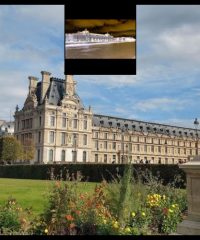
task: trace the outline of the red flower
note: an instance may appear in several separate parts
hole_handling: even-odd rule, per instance
[[[69,221],[73,221],[75,219],[70,215],[66,215],[65,218]]]
[[[167,208],[163,208],[163,214],[167,215],[168,214],[168,210],[170,209]]]
[[[84,200],[83,199],[86,197],[82,194],[80,194],[80,199]]]
[[[81,211],[77,210],[75,210],[75,213],[78,215],[80,215]]]

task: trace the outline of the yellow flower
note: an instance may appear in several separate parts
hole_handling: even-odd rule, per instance
[[[135,215],[135,212],[132,212],[131,215],[133,217],[135,217],[136,213]]]
[[[171,213],[175,212],[171,209],[169,209],[169,212]]]
[[[46,229],[43,231],[47,234],[48,233],[48,229]]]
[[[145,212],[140,213],[143,215],[141,216],[146,216]]]
[[[116,220],[113,225],[114,228],[119,228],[118,223]]]
[[[126,233],[130,233],[131,231],[132,230],[128,227],[126,227],[125,230]]]
[[[104,219],[103,222],[105,225],[107,222],[107,220]]]
[[[176,208],[176,205],[174,204],[172,204],[172,208]]]
[[[162,197],[164,201],[166,198],[166,196],[164,195]]]

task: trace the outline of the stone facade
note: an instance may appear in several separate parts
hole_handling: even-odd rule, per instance
[[[135,163],[143,162],[154,163],[175,164],[179,162],[186,162],[199,151],[196,140],[198,136],[199,132],[194,129],[160,124],[101,115],[94,114],[90,107],[86,109],[76,91],[76,82],[72,76],[66,76],[65,79],[52,78],[50,72],[42,71],[42,81],[39,82],[37,78],[33,77],[29,77],[29,91],[22,110],[16,109],[15,116],[15,135],[22,143],[31,142],[35,145],[35,163],[68,162],[81,162],[112,163],[125,163],[129,160]]]

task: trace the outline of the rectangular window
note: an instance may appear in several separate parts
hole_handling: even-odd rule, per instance
[[[144,152],[147,152],[147,145],[144,145]]]
[[[83,162],[86,162],[87,160],[87,158],[86,151],[83,151]]]
[[[77,119],[74,119],[73,122],[73,128],[76,129],[77,129],[77,123],[78,123]]]
[[[105,141],[104,144],[104,149],[107,149],[107,141]]]
[[[61,153],[61,161],[65,161],[65,150],[62,150]]]
[[[87,145],[87,135],[85,133],[83,136],[83,145]]]
[[[95,154],[95,162],[98,163],[98,154]]]
[[[37,152],[37,161],[40,162],[40,149],[38,149]]]
[[[154,146],[152,144],[151,148],[151,152],[154,152]]]
[[[167,147],[165,147],[165,152],[167,155]]]
[[[95,132],[95,138],[98,138],[98,132]]]
[[[38,143],[42,142],[41,141],[41,132],[38,132]]]
[[[22,120],[22,131],[25,127],[25,120]]]
[[[50,125],[51,127],[55,126],[55,116],[50,116]]]
[[[95,141],[95,147],[98,151],[98,141]]]
[[[186,156],[186,148],[184,148],[184,153]]]
[[[30,122],[29,128],[32,128],[32,124],[33,120],[31,117]]]
[[[158,146],[158,152],[161,153],[161,146]]]
[[[178,148],[178,154],[180,154],[180,148]]]
[[[116,159],[116,155],[113,155],[113,160],[115,163]]]
[[[84,130],[88,129],[87,128],[87,120],[84,120]]]
[[[112,145],[113,150],[116,150],[116,142],[113,142]]]
[[[107,163],[107,154],[104,154],[104,163]]]
[[[73,150],[72,151],[72,162],[77,162],[77,151]]]
[[[131,136],[129,136],[129,140],[131,143]]]
[[[77,145],[78,139],[78,135],[77,134],[73,134],[72,137],[72,143],[73,145]]]
[[[43,117],[39,116],[39,126],[43,125],[42,124],[42,118]]]
[[[137,151],[140,151],[140,145],[138,143],[137,147]]]
[[[113,134],[113,140],[116,140],[116,134]]]
[[[129,152],[132,152],[132,145],[133,144],[129,143]]]
[[[64,145],[65,144],[66,134],[67,133],[62,132],[61,135],[61,144]]]
[[[49,139],[50,143],[54,143],[54,131],[50,131],[50,138]]]
[[[66,127],[67,119],[68,118],[63,117],[62,120],[62,127]]]
[[[108,139],[108,133],[105,133],[104,136],[105,139]]]

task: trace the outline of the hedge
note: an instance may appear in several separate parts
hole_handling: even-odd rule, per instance
[[[84,177],[83,180],[91,182],[100,182],[104,179],[108,181],[111,181],[113,177],[119,175],[123,176],[124,164],[85,164],[77,163],[75,164],[56,164],[34,165],[4,165],[0,166],[0,178],[5,178],[28,179],[39,179],[43,180],[52,179],[52,175],[58,178],[63,177],[61,178],[66,179],[66,172],[70,175],[75,177],[78,172]],[[152,172],[152,176],[157,176],[158,178],[163,180],[163,184],[171,183],[174,181],[174,177],[178,176],[180,180],[176,185],[178,187],[184,188],[186,184],[186,176],[185,172],[176,165],[150,164],[133,164],[134,171],[134,175],[137,177],[139,173],[144,175],[148,172]],[[145,178],[142,179],[145,181]]]

